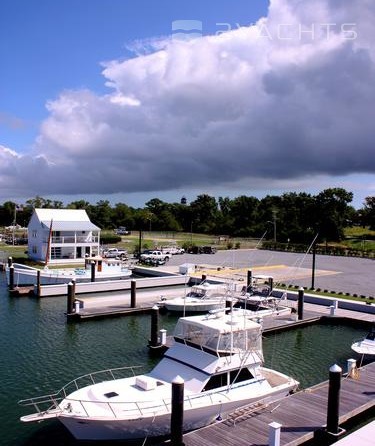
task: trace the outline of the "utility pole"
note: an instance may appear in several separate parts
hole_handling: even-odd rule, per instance
[[[277,240],[276,233],[276,223],[277,217],[276,219],[277,211],[278,210],[274,209],[272,211],[273,216],[273,220],[274,236],[274,240],[275,244]]]

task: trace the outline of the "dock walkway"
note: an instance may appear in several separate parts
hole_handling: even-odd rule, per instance
[[[195,431],[185,434],[183,440],[185,446],[233,446],[262,446],[268,444],[269,424],[275,422],[282,425],[281,429],[280,446],[296,446],[304,443],[323,431],[323,427],[326,423],[328,392],[328,380],[318,385],[292,395],[270,404],[236,411],[233,416],[223,421]],[[339,423],[341,424],[353,417],[375,406],[375,362],[361,368],[357,379],[346,377],[342,379],[340,397],[340,408]]]

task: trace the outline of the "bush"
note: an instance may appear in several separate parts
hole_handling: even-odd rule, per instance
[[[105,245],[114,244],[121,242],[121,236],[115,235],[102,235],[100,238],[101,243]]]

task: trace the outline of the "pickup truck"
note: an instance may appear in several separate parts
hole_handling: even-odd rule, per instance
[[[184,249],[177,246],[162,246],[161,249],[162,253],[175,255],[180,254],[184,254],[185,252],[185,250]]]
[[[119,248],[108,248],[104,250],[103,249],[102,256],[106,258],[115,258],[126,259],[127,257],[127,251],[123,249]]]
[[[162,251],[158,250],[152,250],[154,251],[149,251],[145,253],[142,253],[139,258],[141,262],[147,263],[151,261],[154,262],[164,262],[164,263],[169,260],[172,256],[172,254],[163,253]]]

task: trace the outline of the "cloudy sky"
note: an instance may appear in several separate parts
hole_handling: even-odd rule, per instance
[[[0,7],[0,56],[2,61],[0,75],[0,202],[10,199],[20,201],[39,195],[68,202],[76,199],[122,201],[139,207],[155,196],[167,201],[179,201],[183,194],[191,201],[201,192],[214,196],[265,195],[294,191],[318,192],[329,187],[343,187],[355,194],[354,206],[361,207],[365,197],[375,194],[375,27],[375,2],[371,0],[252,0],[178,1],[68,0],[61,2],[42,0],[2,0]]]

